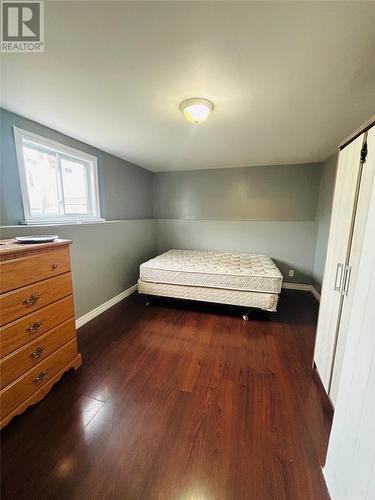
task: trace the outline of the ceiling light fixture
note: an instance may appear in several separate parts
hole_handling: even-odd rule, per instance
[[[180,107],[187,121],[194,123],[201,123],[207,120],[209,114],[213,111],[214,107],[213,103],[207,99],[201,98],[192,98],[186,100],[182,102]]]

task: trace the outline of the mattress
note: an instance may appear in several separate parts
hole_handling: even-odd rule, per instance
[[[241,290],[235,290],[203,287],[145,282],[139,279],[138,284],[138,289],[139,293],[147,295],[153,295],[161,297],[168,297],[187,300],[201,301],[208,302],[241,306],[252,308],[258,308],[272,312],[276,311],[279,295],[272,293],[252,292]]]
[[[216,288],[224,290],[237,290],[277,294],[281,291],[282,281],[282,274],[271,259],[266,255],[222,253],[199,251],[177,250],[170,250],[140,265],[140,281],[145,282],[187,286]]]

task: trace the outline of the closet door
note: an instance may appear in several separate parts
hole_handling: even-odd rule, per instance
[[[338,334],[336,352],[334,358],[332,380],[329,394],[334,406],[336,402],[339,384],[341,376],[344,352],[347,341],[347,335],[352,306],[353,298],[356,288],[357,278],[365,230],[368,218],[369,209],[375,172],[375,126],[367,132],[367,155],[365,161],[362,166],[360,185],[357,206],[355,212],[355,220],[351,242],[350,251],[346,273],[343,294],[344,294]]]
[[[346,260],[352,227],[353,210],[357,192],[357,187],[360,168],[360,155],[363,143],[363,134],[353,141],[340,152],[337,171],[328,246],[322,290],[316,340],[314,358],[320,377],[328,394],[331,379],[333,356],[335,348],[338,323],[342,302],[342,291]]]
[[[375,336],[374,332],[375,314],[375,184],[373,184],[371,203],[365,232],[357,283],[349,325],[347,346],[345,351],[341,381],[329,444],[326,464],[323,471],[332,499],[343,500],[375,500],[375,441],[374,437],[375,411],[374,397],[375,393]]]

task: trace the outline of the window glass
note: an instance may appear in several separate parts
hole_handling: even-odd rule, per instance
[[[70,214],[89,214],[88,186],[87,165],[66,157],[61,157],[61,164],[63,187],[65,213]]]
[[[30,203],[30,207],[32,215],[49,215],[53,214],[60,215],[60,210],[58,186],[58,166],[56,156],[52,154],[29,146],[25,146],[24,151],[25,167]]]

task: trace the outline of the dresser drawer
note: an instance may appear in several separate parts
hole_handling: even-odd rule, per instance
[[[70,257],[68,248],[60,248],[16,259],[0,261],[0,274],[1,278],[0,289],[1,293],[11,290],[52,277],[53,276],[70,271]]]
[[[26,344],[74,315],[73,297],[70,295],[39,310],[0,328],[0,349],[1,357],[4,357],[13,351]]]
[[[47,357],[70,340],[75,337],[75,325],[74,318],[70,318],[51,330],[7,356],[0,361],[0,388],[1,390],[21,375]]]
[[[59,299],[72,293],[71,273],[66,273],[59,276],[25,287],[0,295],[0,324],[3,325],[23,316],[39,309]]]
[[[78,355],[76,339],[73,339],[25,373],[20,377],[0,392],[0,419],[2,420],[17,407],[22,404],[25,400],[46,383],[56,374],[72,361]]]

